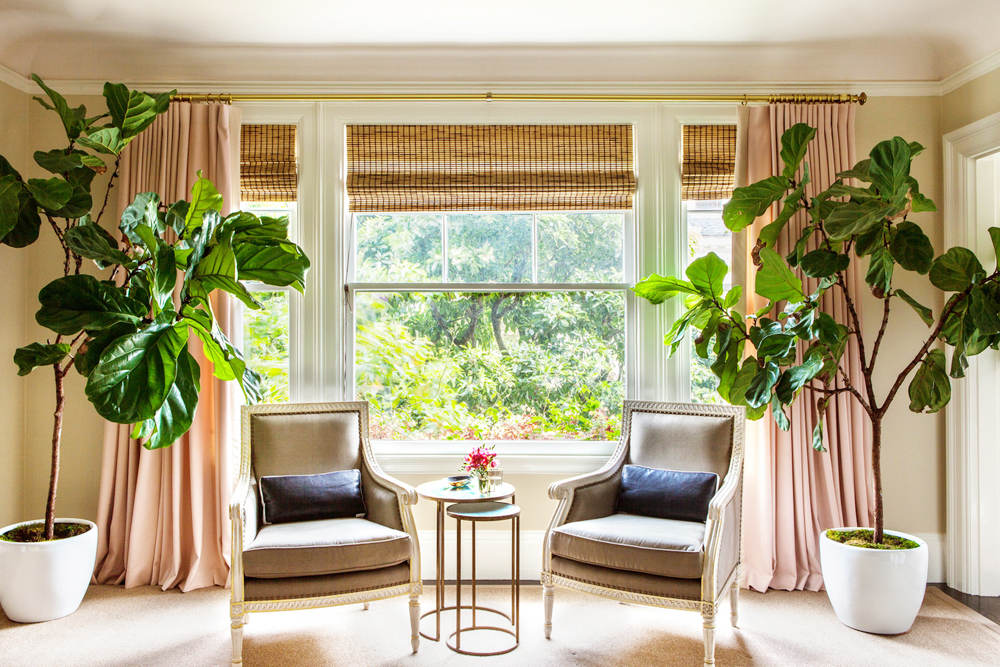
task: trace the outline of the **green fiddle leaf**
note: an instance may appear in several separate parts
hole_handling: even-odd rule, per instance
[[[918,142],[909,142],[908,146],[910,150],[911,158],[914,158],[925,150],[924,146]]]
[[[869,155],[871,160],[869,171],[874,185],[885,199],[890,199],[902,188],[907,186],[910,172],[911,160],[911,153],[908,142],[899,137],[881,142],[874,147]]]
[[[779,333],[763,338],[757,348],[757,355],[759,359],[767,360],[774,358],[779,359],[785,357],[793,350],[796,339],[794,335],[787,333]]]
[[[74,187],[69,200],[61,209],[53,212],[55,216],[70,219],[80,218],[89,214],[93,208],[93,201],[92,196],[88,189],[83,187]]]
[[[908,388],[910,403],[909,407],[912,412],[937,412],[947,405],[951,397],[951,390],[950,379],[946,370],[946,361],[944,353],[938,349],[929,351],[920,364],[915,375]]]
[[[69,248],[78,255],[93,260],[97,264],[98,268],[103,269],[116,264],[123,265],[130,261],[128,256],[118,248],[118,243],[110,234],[99,225],[91,223],[89,224],[80,224],[67,230],[64,236],[64,240]]]
[[[767,403],[762,407],[751,407],[747,401],[746,395],[751,382],[758,372],[758,364],[756,358],[751,356],[746,359],[733,379],[728,398],[729,402],[734,405],[743,405],[747,407],[747,418],[751,420],[758,420],[766,413]]]
[[[710,297],[716,297],[721,295],[723,291],[723,282],[729,270],[725,262],[714,253],[710,251],[707,255],[694,260],[690,263],[685,272],[692,284],[700,295]]]
[[[85,136],[81,136],[75,141],[79,145],[101,153],[118,156],[124,148],[126,143],[122,138],[119,128],[115,127],[102,128],[92,132]]]
[[[86,119],[86,108],[82,105],[72,109],[62,96],[47,86],[40,77],[32,73],[32,78],[47,95],[51,101],[51,105],[39,97],[32,97],[47,109],[56,111],[63,123],[69,141],[75,141],[87,124]]]
[[[812,438],[812,446],[814,450],[821,453],[827,451],[823,443],[823,425],[824,421],[821,415],[813,429]]]
[[[143,192],[137,194],[131,203],[124,210],[120,219],[120,228],[132,242],[143,246],[151,252],[155,252],[157,245],[153,233],[160,225],[158,214],[160,200],[159,195],[154,192]],[[147,230],[142,230],[143,226]]]
[[[155,121],[157,114],[165,112],[166,108],[162,100],[140,91],[130,90],[123,84],[112,84],[110,82],[105,84],[103,93],[106,100],[113,127],[119,130],[125,143],[127,143]],[[168,93],[166,100],[170,101]]]
[[[54,177],[47,179],[29,179],[26,185],[27,189],[42,208],[55,212],[64,207],[69,201],[73,193],[73,187],[65,180]]]
[[[657,274],[652,274],[632,287],[633,292],[638,296],[647,300],[654,305],[662,303],[680,293],[698,295],[698,290],[690,282],[671,276],[661,276]]]
[[[234,240],[257,240],[262,239],[284,241],[288,240],[289,219],[287,215],[278,217],[264,216],[259,217],[248,211],[238,211],[226,217],[217,228],[216,235],[220,236],[229,232],[234,232]]]
[[[858,162],[852,169],[836,173],[838,179],[848,179],[852,178],[864,182],[872,182],[872,178],[870,174],[870,159],[865,159]]]
[[[831,239],[836,240],[844,240],[868,231],[878,224],[892,211],[892,207],[882,206],[880,202],[874,200],[862,204],[850,202],[835,209],[825,221],[824,227]]]
[[[771,402],[771,410],[775,423],[779,429],[786,432],[790,430],[790,421],[788,417],[785,413],[781,402],[775,394]]]
[[[56,149],[48,152],[36,151],[33,156],[36,163],[44,169],[55,174],[61,174],[84,166],[82,158],[84,153],[77,151],[73,151],[67,154],[64,150]]]
[[[775,398],[784,404],[791,404],[799,390],[823,371],[824,364],[823,355],[814,353],[807,356],[801,365],[791,367],[783,371],[775,387]]]
[[[865,279],[867,284],[871,287],[873,294],[878,298],[882,298],[890,289],[894,266],[894,260],[889,250],[884,247],[875,247],[869,258],[869,264]]]
[[[777,253],[769,248],[762,248],[759,254],[762,266],[756,275],[756,282],[755,289],[757,294],[773,302],[784,300],[799,301],[805,298],[801,281],[788,267],[787,265]]]
[[[151,283],[153,297],[162,310],[170,300],[177,280],[177,269],[173,247],[160,240],[156,253],[155,271]]]
[[[210,180],[203,178],[200,169],[197,173],[198,179],[192,189],[192,199],[185,220],[185,228],[188,233],[203,225],[203,217],[209,211],[221,212],[223,204],[223,199]]]
[[[855,254],[859,257],[870,255],[876,247],[884,247],[886,244],[886,239],[888,231],[884,226],[879,225],[868,231],[856,237],[854,248]]]
[[[86,274],[64,276],[49,283],[39,293],[40,310],[35,314],[37,323],[59,334],[72,335],[83,329],[90,331],[105,329],[119,322],[137,323],[148,311],[146,304],[126,296],[119,288],[100,281]]]
[[[906,270],[915,271],[921,274],[928,274],[934,259],[934,250],[930,240],[918,225],[905,220],[897,223],[890,247],[890,251],[894,259]]]
[[[816,278],[827,277],[844,270],[850,265],[850,258],[846,255],[833,252],[823,249],[816,249],[804,255],[799,264],[799,268],[808,276]]]
[[[184,307],[182,311],[182,319],[190,325],[202,342],[205,356],[213,365],[213,375],[224,381],[237,380],[248,404],[255,404],[262,399],[262,380],[258,374],[247,366],[245,359],[239,349],[233,346],[214,320],[210,312],[200,308]]]
[[[893,295],[899,297],[906,303],[912,307],[928,327],[932,326],[935,320],[931,309],[921,304],[914,299],[907,293],[900,289],[893,290]]]
[[[65,343],[51,344],[44,345],[39,343],[33,343],[27,346],[19,348],[15,351],[14,361],[19,367],[18,376],[26,376],[36,367],[58,364],[68,355],[71,349],[70,345]]]
[[[742,295],[742,285],[734,285],[726,294],[723,301],[722,307],[727,310],[735,306],[739,301]]]
[[[239,281],[236,255],[231,246],[231,239],[224,239],[219,243],[212,247],[199,262],[187,284],[188,293],[207,301],[208,294],[215,289],[221,289],[235,296],[251,309],[259,310],[262,306]]]
[[[9,229],[5,234],[0,233],[2,243],[15,248],[22,248],[32,244],[38,239],[41,224],[41,220],[38,210],[38,205],[27,191],[22,189],[18,198],[18,208],[16,221],[14,227]]]
[[[803,228],[802,232],[791,253],[785,258],[790,266],[797,266],[806,253],[808,242],[817,227],[809,225]]]
[[[237,262],[238,274],[242,280],[253,280],[274,286],[292,286],[297,290],[304,293],[306,275],[310,267],[310,261],[296,244],[260,238],[254,242],[247,241],[237,242],[234,236],[233,244]],[[725,263],[719,260],[727,271]]]
[[[852,199],[857,203],[863,203],[879,196],[872,189],[846,185],[838,181],[829,187],[826,193],[831,197],[848,197]]]
[[[991,335],[1000,333],[1000,303],[995,292],[989,293],[982,287],[977,285],[972,288],[970,295],[970,303],[968,313],[980,335]]]
[[[87,377],[101,360],[101,356],[106,348],[120,338],[134,333],[138,330],[135,324],[127,322],[119,322],[100,332],[95,336],[86,341],[75,358],[74,367],[80,375]]]
[[[748,405],[755,408],[766,407],[770,403],[772,396],[772,390],[779,378],[779,368],[776,363],[768,362],[763,366],[758,368],[746,390],[745,399]]]
[[[177,369],[174,382],[163,403],[153,418],[154,428],[147,442],[143,443],[144,448],[151,450],[166,447],[174,443],[189,430],[194,420],[199,399],[200,383],[200,367],[185,345],[177,360]]]
[[[22,187],[13,174],[0,177],[0,237],[6,236],[17,225],[20,211],[20,198],[22,191]]]
[[[730,201],[723,208],[723,220],[727,228],[734,232],[738,232],[750,225],[774,203],[781,199],[789,187],[789,180],[780,176],[774,176],[745,187],[736,188]]]
[[[86,394],[101,416],[115,423],[131,424],[153,418],[165,401],[177,375],[178,358],[187,341],[189,329],[185,323],[173,324],[174,312],[163,312],[149,325],[133,334],[121,337],[105,349],[98,364],[91,372],[86,385]]]
[[[963,291],[973,283],[983,278],[986,274],[980,262],[970,250],[960,247],[953,247],[933,261],[929,274],[931,283],[943,291]]]
[[[908,180],[910,188],[909,194],[910,198],[911,211],[915,213],[924,212],[936,212],[937,208],[934,202],[919,192],[919,186],[917,181],[911,176]]]
[[[179,237],[184,233],[186,226],[186,219],[190,207],[190,203],[184,200],[180,200],[169,206],[165,214],[164,223],[166,227],[172,229]]]
[[[988,230],[998,263],[1000,263],[1000,228],[994,227],[989,227]]]
[[[155,419],[149,419],[135,424],[129,438],[137,440],[142,440],[151,436],[155,429]]]
[[[816,136],[816,129],[804,123],[797,123],[784,132],[781,138],[781,145],[780,158],[784,166],[782,174],[787,180],[792,180],[806,154],[809,142]]]

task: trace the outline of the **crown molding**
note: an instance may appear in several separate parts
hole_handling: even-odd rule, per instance
[[[25,77],[13,70],[1,64],[0,65],[0,82],[4,83],[16,89],[26,93],[33,93],[38,92],[37,85],[29,78]]]
[[[465,83],[443,82],[381,82],[375,83],[289,82],[159,81],[132,81],[125,83],[132,89],[160,91],[173,89],[190,94],[314,94],[447,93],[451,94],[493,92],[498,93],[601,94],[765,94],[866,93],[869,97],[936,96],[941,94],[938,82],[705,82],[575,82],[505,83],[501,82]],[[76,80],[54,80],[47,83],[66,95],[98,95],[102,93],[103,82]]]
[[[1000,49],[977,61],[942,80],[939,84],[941,91],[941,95],[947,94],[975,79],[988,73],[1000,68]]]

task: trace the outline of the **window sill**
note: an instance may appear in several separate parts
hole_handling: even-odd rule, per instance
[[[573,475],[596,471],[608,461],[617,443],[608,441],[502,441],[488,444],[495,445],[499,465],[507,474],[536,474]],[[476,443],[469,441],[376,441],[372,442],[373,453],[383,470],[390,474],[453,474],[459,469],[462,459]]]

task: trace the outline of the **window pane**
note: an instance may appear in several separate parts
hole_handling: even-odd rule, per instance
[[[457,439],[532,440],[615,440],[620,432],[620,414],[624,396],[625,296],[624,291],[557,293],[384,293],[360,292],[355,295],[357,399],[371,402],[371,437],[378,439],[413,440]]]
[[[263,402],[268,403],[288,402],[289,395],[289,291],[254,291],[254,296],[264,305],[261,310],[243,309],[244,351],[250,368],[260,374],[263,380]]]
[[[623,273],[624,215],[619,213],[561,213],[557,214],[538,214],[538,281],[556,283],[593,282],[622,282]]]
[[[431,214],[359,214],[355,216],[357,238],[356,251],[356,280],[364,282],[442,282],[442,238],[441,234],[442,216]]]
[[[532,214],[457,214],[447,216],[448,232],[448,282],[485,283],[516,283],[532,281]]]
[[[713,252],[725,261],[728,266],[732,266],[732,237],[722,220],[722,208],[726,201],[686,201],[689,248],[689,261]],[[710,350],[709,359],[701,359],[692,349],[691,362],[691,401],[697,403],[725,403],[717,391],[719,381],[709,367],[715,362],[715,354]],[[724,286],[727,290],[731,287],[732,273],[730,269],[724,280]],[[688,331],[692,341],[699,335],[699,331],[693,328]]]

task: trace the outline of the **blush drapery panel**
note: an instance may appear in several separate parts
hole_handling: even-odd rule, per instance
[[[226,586],[229,572],[229,535],[228,501],[232,486],[229,465],[229,456],[235,395],[230,385],[215,378],[198,341],[192,340],[188,349],[201,365],[202,387],[195,420],[189,432],[169,448],[150,452],[129,436],[131,427],[106,423],[98,517],[99,541],[94,581],[101,584],[156,585],[166,589],[177,586],[184,591],[215,585]],[[118,199],[119,210],[124,210],[138,192],[155,191],[165,203],[188,198],[198,170],[213,182],[224,199],[224,214],[238,203],[240,110],[229,105],[176,103],[126,148],[121,157]],[[229,298],[215,294],[212,299],[213,309],[222,329],[229,334],[235,324]]]
[[[862,407],[847,393],[840,394],[828,406],[824,424],[828,453],[812,450],[812,432],[817,419],[814,394],[806,389],[789,411],[791,430],[779,431],[770,415],[749,424],[744,478],[743,561],[745,586],[758,590],[820,590],[823,586],[818,542],[821,532],[832,527],[873,525],[874,493],[871,472],[870,427]],[[737,185],[745,185],[780,173],[784,167],[780,159],[781,135],[796,123],[806,123],[818,130],[806,156],[812,181],[805,190],[810,198],[836,181],[836,174],[855,165],[855,105],[782,105],[741,109],[737,155]],[[734,238],[734,280],[744,286],[746,312],[754,312],[766,303],[754,293],[755,268],[749,255],[760,231],[778,213],[776,205],[749,228]],[[775,248],[782,257],[792,250],[806,221],[806,212],[799,212],[785,228]],[[820,307],[841,322],[849,322],[843,300],[836,286],[823,299]],[[855,261],[848,270],[847,283],[853,299],[860,309],[860,290],[866,289],[860,264]],[[862,378],[855,339],[851,337],[845,359],[846,373],[858,385]],[[807,292],[815,289],[817,280],[804,278]]]

